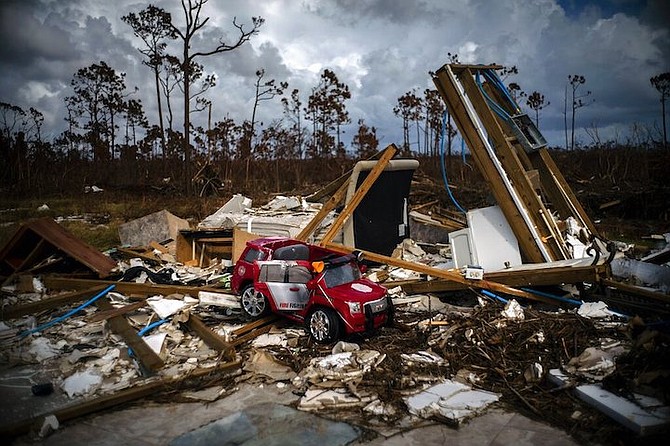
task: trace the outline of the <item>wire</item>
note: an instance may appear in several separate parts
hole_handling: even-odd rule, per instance
[[[24,337],[30,334],[38,332],[57,324],[63,321],[86,307],[93,303],[97,300],[102,297],[115,288],[115,285],[110,285],[95,296],[83,304],[76,308],[59,317],[39,326],[29,330],[24,331],[18,334],[19,337]]]
[[[440,158],[442,175],[444,184],[447,192],[452,202],[461,213],[466,214],[468,212],[462,208],[453,195],[449,186],[446,170],[444,158],[445,158],[445,153],[444,146],[446,130],[447,114],[446,109],[443,114],[442,125],[442,132],[440,144],[440,150],[441,154]]]

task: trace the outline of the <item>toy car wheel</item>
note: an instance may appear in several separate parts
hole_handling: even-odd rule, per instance
[[[317,343],[326,344],[331,343],[338,339],[340,330],[340,322],[338,316],[333,310],[326,308],[318,308],[311,312],[307,320],[307,329],[312,337]]]
[[[249,317],[253,319],[256,319],[262,316],[268,312],[268,302],[264,295],[254,289],[253,285],[245,287],[241,295],[241,306],[244,313]]]

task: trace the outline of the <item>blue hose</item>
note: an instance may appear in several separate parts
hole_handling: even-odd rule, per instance
[[[449,186],[446,172],[445,161],[444,162],[445,153],[444,146],[446,130],[447,115],[447,111],[443,112],[442,129],[442,135],[440,143],[440,150],[441,154],[440,158],[442,175],[444,184],[447,192],[452,202],[461,213],[467,214],[467,211],[462,208],[453,195]]]
[[[142,336],[153,329],[154,328],[159,326],[163,324],[164,323],[168,322],[169,319],[165,318],[167,319],[162,319],[152,323],[147,326],[138,332],[138,336]]]
[[[169,321],[169,319],[165,318],[152,323],[140,330],[137,334],[137,335],[141,337],[148,332],[161,325]],[[134,355],[133,351],[129,346],[128,350],[128,354],[129,356],[133,356]]]
[[[107,293],[115,288],[115,285],[110,285],[99,293],[83,304],[76,308],[59,317],[39,326],[29,330],[24,331],[18,334],[18,336],[23,337],[41,331],[45,329],[53,326],[63,321],[93,303],[100,298],[106,295]]]

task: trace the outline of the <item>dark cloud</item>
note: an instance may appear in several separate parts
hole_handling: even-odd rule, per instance
[[[15,66],[26,66],[41,58],[52,61],[69,60],[76,58],[73,46],[68,34],[63,30],[46,22],[42,22],[34,17],[34,10],[30,8],[31,2],[24,3],[16,2],[0,3],[0,59]]]
[[[316,13],[328,19],[336,21],[342,24],[357,25],[364,21],[376,20],[387,21],[393,24],[403,24],[424,21],[430,23],[436,23],[445,18],[445,11],[449,6],[444,4],[439,7],[432,6],[428,1],[384,0],[373,0],[367,1],[351,0],[326,1],[315,2],[313,6]]]
[[[359,118],[376,127],[385,144],[402,139],[401,121],[391,113],[399,95],[416,88],[419,93],[433,85],[428,74],[447,62],[447,52],[458,53],[462,62],[516,65],[520,73],[509,80],[519,83],[526,92],[539,91],[552,103],[541,115],[541,126],[553,144],[562,142],[564,92],[568,74],[584,74],[595,103],[578,111],[580,126],[598,122],[606,132],[629,127],[634,120],[652,124],[659,119],[657,94],[649,84],[650,76],[669,70],[670,37],[667,0],[595,0],[588,2],[569,0],[470,0],[466,1],[420,0],[296,0],[229,0],[225,2],[208,1],[204,11],[211,21],[196,35],[192,49],[212,49],[221,37],[230,42],[237,39],[232,17],[250,27],[252,16],[262,16],[267,20],[255,37],[241,49],[201,59],[207,73],[217,73],[218,85],[206,94],[213,102],[213,120],[228,116],[238,121],[249,118],[253,101],[256,69],[265,68],[267,78],[290,82],[290,88],[299,88],[304,103],[324,68],[332,69],[352,90],[352,98],[347,105],[353,123],[346,131],[350,136]],[[0,100],[26,107],[44,107],[46,126],[55,134],[63,130],[63,99],[71,93],[70,80],[77,69],[103,60],[118,71],[127,73],[126,83],[130,92],[136,85],[140,89],[133,97],[141,99],[151,122],[157,122],[152,76],[137,49],[141,44],[120,16],[141,10],[149,4],[135,0],[0,0],[0,73]],[[259,111],[261,121],[268,123],[282,115],[278,101],[268,101]],[[157,4],[171,12],[176,23],[184,22],[179,0],[163,0]],[[172,97],[176,126],[181,118],[181,99],[177,89]],[[173,42],[168,51],[180,55],[179,42]]]

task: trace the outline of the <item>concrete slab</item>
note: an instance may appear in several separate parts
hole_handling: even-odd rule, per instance
[[[207,446],[215,444],[223,446],[231,445],[277,445],[296,444],[304,446],[330,446],[345,445],[357,439],[360,434],[359,430],[349,424],[327,420],[292,408],[276,404],[264,404],[250,407],[244,410],[230,415],[200,428],[177,437],[168,444],[172,446]]]
[[[646,435],[666,431],[670,425],[670,408],[657,401],[655,406],[646,398],[647,409],[641,405],[603,389],[599,384],[578,385],[574,390],[578,397],[587,403],[593,406],[608,416],[640,435]],[[560,386],[569,382],[570,378],[557,369],[551,369],[548,376],[551,382]]]
[[[387,438],[379,437],[372,440],[368,444],[373,445],[396,446],[435,446],[448,444],[452,446],[468,446],[482,444],[500,446],[512,444],[520,446],[532,446],[540,444],[554,446],[574,446],[578,444],[564,432],[546,425],[531,420],[521,415],[505,411],[501,409],[492,409],[485,414],[471,420],[457,429],[451,428],[443,424],[436,424],[403,432]]]
[[[575,442],[564,432],[534,421],[517,414],[494,408],[455,429],[441,423],[426,424],[423,420],[419,427],[406,426],[404,432],[386,435],[382,432],[374,438],[360,436],[361,430],[340,420],[328,421],[313,414],[292,409],[298,399],[289,386],[279,390],[275,385],[255,386],[243,384],[228,396],[212,403],[157,404],[152,402],[81,419],[64,425],[51,436],[41,440],[40,444],[48,446],[109,445],[131,445],[232,444],[257,445],[276,444],[327,445],[357,442],[374,445],[416,445],[427,446],[448,444],[452,446],[480,444],[497,445],[510,444],[521,445],[542,444],[560,446],[576,446]],[[25,435],[14,442],[16,446],[35,445],[34,441]]]

